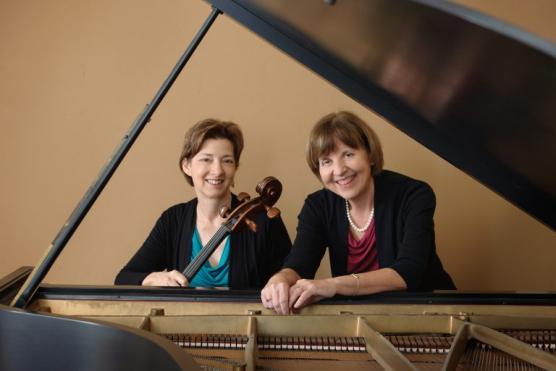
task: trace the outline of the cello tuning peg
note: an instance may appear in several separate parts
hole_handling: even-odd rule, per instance
[[[223,218],[227,218],[229,214],[230,210],[231,209],[227,206],[222,206],[219,211],[219,215]]]
[[[267,209],[267,214],[268,218],[272,219],[278,217],[280,214],[281,213],[279,209],[275,207],[272,207]]]
[[[251,231],[255,233],[257,231],[257,227],[256,223],[249,219],[245,219],[245,223]]]
[[[244,192],[240,192],[237,197],[241,204],[242,203],[246,201],[249,201],[251,197],[250,196],[250,195]]]

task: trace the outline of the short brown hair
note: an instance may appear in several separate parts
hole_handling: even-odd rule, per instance
[[[184,160],[189,160],[197,154],[201,149],[205,141],[209,139],[226,139],[232,142],[234,159],[237,167],[239,165],[239,161],[244,145],[243,136],[240,127],[236,124],[232,122],[216,120],[217,119],[206,119],[197,123],[186,132],[181,154],[179,160],[180,171],[182,171],[189,185],[193,185],[192,178],[183,172],[182,165]]]
[[[371,164],[371,171],[372,175],[377,175],[382,171],[383,165],[383,155],[381,145],[377,135],[365,122],[353,113],[345,111],[327,114],[317,122],[311,131],[306,150],[306,160],[312,172],[320,179],[319,166],[319,158],[330,153],[335,150],[335,139],[339,140],[348,146],[359,149],[363,149],[367,151]]]

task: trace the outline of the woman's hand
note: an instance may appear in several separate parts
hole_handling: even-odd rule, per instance
[[[261,299],[262,303],[265,308],[274,310],[277,314],[290,314],[291,312],[289,304],[289,298],[290,286],[299,279],[299,275],[291,269],[286,268],[271,277],[266,285],[261,292]]]
[[[149,286],[179,286],[186,287],[188,286],[188,282],[184,275],[180,272],[176,270],[168,271],[164,271],[151,273],[143,280],[142,285]]]
[[[335,281],[332,279],[322,279],[314,280],[302,279],[297,281],[294,285],[290,287],[289,296],[289,307],[295,309],[299,309],[310,304],[317,302],[325,298],[333,297],[337,292]]]

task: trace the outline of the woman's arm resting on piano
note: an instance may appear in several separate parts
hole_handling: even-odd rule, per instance
[[[347,275],[330,278],[313,280],[304,279],[298,280],[295,284],[290,287],[289,298],[289,306],[294,309],[298,309],[326,298],[332,297],[336,295],[340,295],[351,296],[372,294],[386,291],[403,290],[407,289],[407,285],[401,276],[394,270],[390,268],[385,268],[354,275]]]

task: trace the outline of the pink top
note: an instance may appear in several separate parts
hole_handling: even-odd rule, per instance
[[[370,226],[364,233],[360,240],[355,239],[352,235],[351,230],[348,234],[348,252],[347,271],[350,273],[358,273],[376,270],[380,267],[379,266],[376,245],[375,220],[373,219]]]

